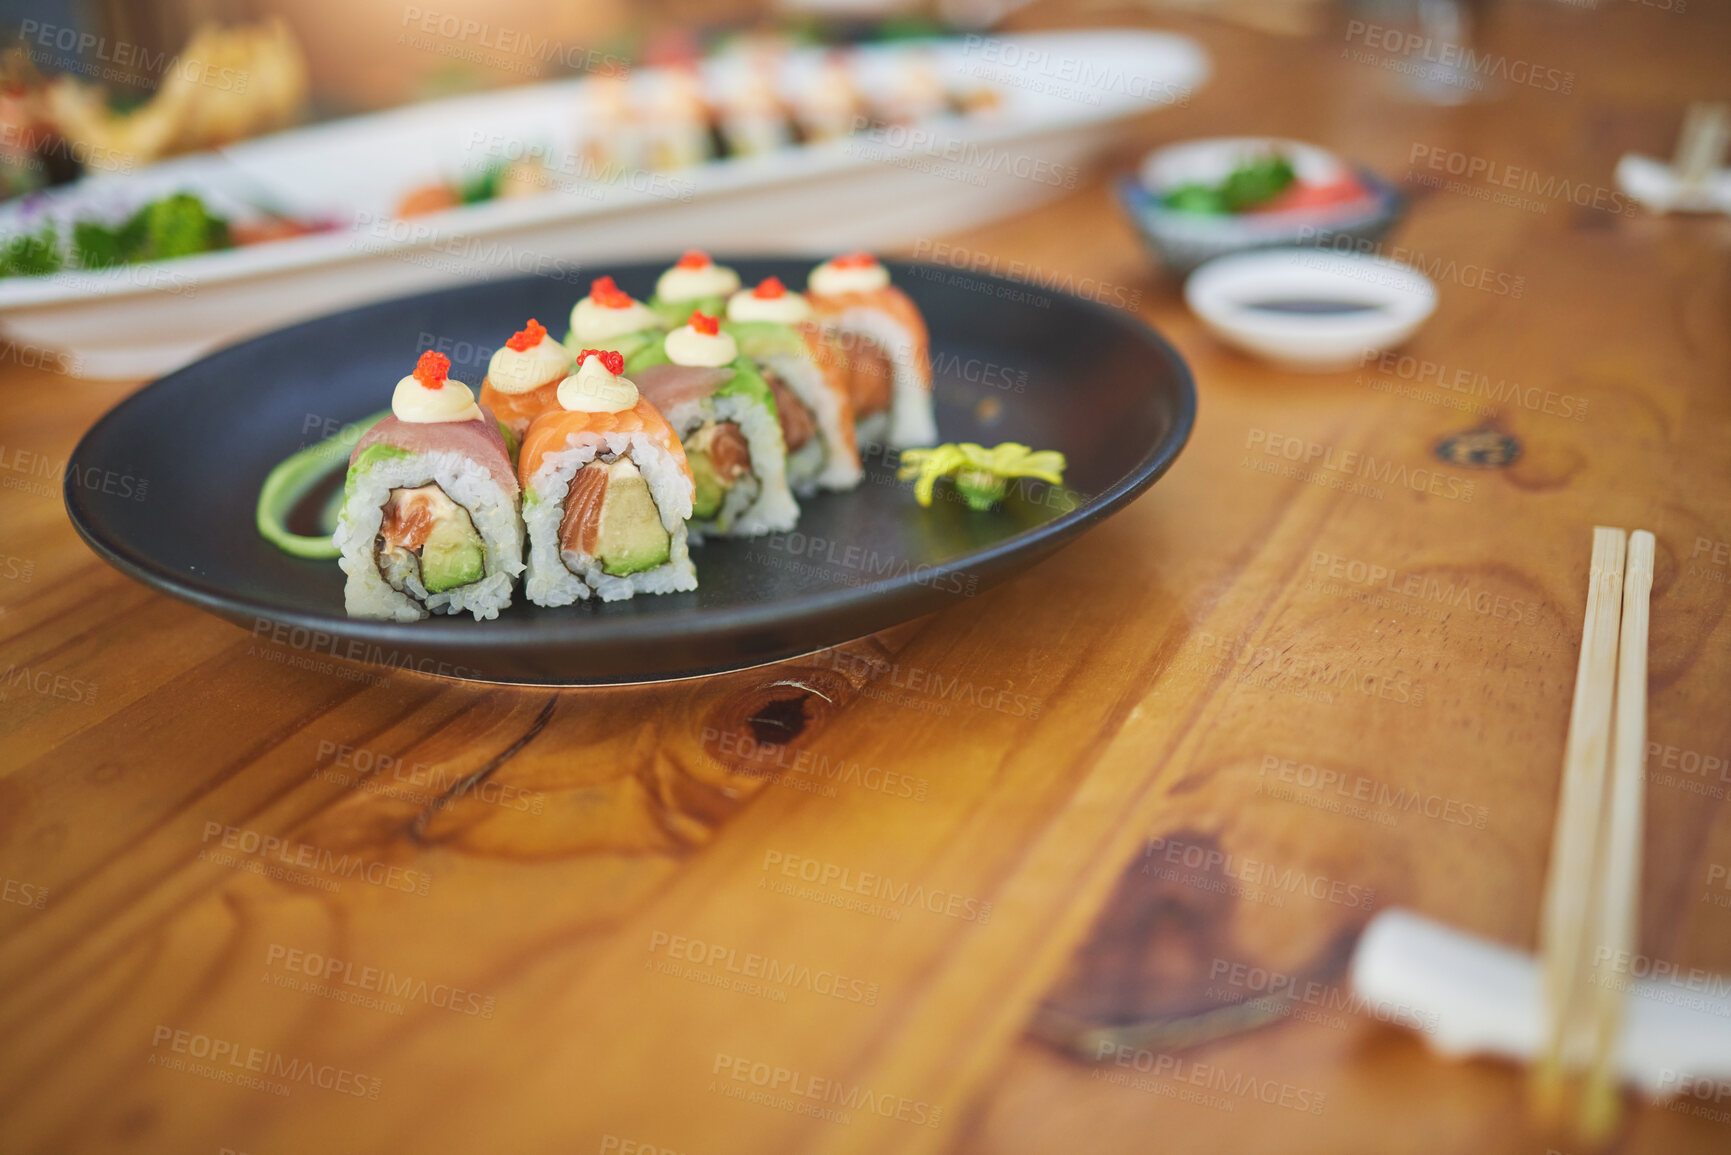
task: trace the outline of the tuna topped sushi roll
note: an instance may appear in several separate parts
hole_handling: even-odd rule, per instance
[[[611,276],[603,276],[592,283],[589,295],[577,302],[570,315],[570,330],[565,340],[566,347],[574,355],[584,349],[615,351],[628,358],[640,349],[659,343],[666,327],[648,306],[619,289]]]
[[[660,347],[640,353],[631,365],[632,379],[674,428],[684,446],[696,484],[691,527],[694,535],[751,536],[793,529],[800,512],[786,479],[786,452],[773,393],[751,360],[741,357],[736,338],[720,329],[718,318],[694,312],[689,323],[669,333]]]
[[[333,541],[341,552],[340,565],[346,575],[345,608],[349,616],[413,622],[434,613],[472,613],[477,620],[495,617],[510,601],[514,580],[522,570],[522,524],[518,511],[518,483],[499,424],[476,400],[466,384],[448,379],[449,359],[430,350],[422,355],[414,372],[396,385],[391,412],[360,437],[351,455],[343,503]]]
[[[505,425],[519,445],[532,419],[557,405],[555,393],[558,385],[573,369],[573,357],[565,347],[552,339],[538,321],[533,318],[493,354],[481,388],[480,403]]]
[[[718,265],[703,251],[690,250],[660,276],[649,304],[661,320],[663,329],[671,330],[684,324],[693,312],[701,311],[716,318],[724,314],[728,297],[740,288],[740,279],[733,269]]]
[[[852,253],[822,263],[812,271],[808,284],[809,297],[847,374],[861,444],[885,443],[896,448],[932,445],[939,439],[933,412],[928,330],[919,309],[906,294],[891,284],[888,270],[869,253]]]
[[[780,280],[771,276],[753,289],[737,291],[729,301],[725,330],[735,338],[742,353],[756,364],[773,394],[787,454],[787,475],[790,486],[802,497],[818,489],[847,490],[858,486],[862,476],[848,382],[838,358],[832,356],[808,301],[800,294],[786,290]]]
[[[558,408],[536,418],[524,443],[519,462],[529,543],[527,597],[538,605],[562,606],[596,593],[607,602],[640,594],[695,590],[698,581],[688,553],[686,523],[691,512],[694,486],[686,455],[668,422],[622,373],[624,360],[614,351],[585,350],[579,354],[577,371],[557,387]]]

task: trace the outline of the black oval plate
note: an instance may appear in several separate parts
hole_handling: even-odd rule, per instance
[[[895,280],[922,308],[930,325],[938,426],[945,441],[1021,442],[1068,455],[1067,485],[1081,500],[1074,509],[1043,483],[1031,483],[990,514],[968,511],[945,483],[931,509],[921,509],[882,453],[871,460],[859,490],[807,499],[796,532],[694,547],[701,588],[694,592],[551,609],[532,606],[521,596],[495,621],[437,616],[412,625],[347,618],[343,609],[343,577],[337,565],[286,556],[256,534],[253,511],[263,478],[276,463],[342,424],[387,406],[394,384],[429,345],[452,356],[454,376],[477,388],[491,350],[532,315],[560,334],[590,274],[490,282],[380,303],[311,321],[224,349],[139,390],[92,426],[70,458],[64,496],[73,525],[100,556],[134,579],[238,623],[260,638],[319,659],[338,657],[481,681],[568,685],[631,682],[690,676],[768,662],[832,645],[932,612],[1011,577],[1148,488],[1174,461],[1194,424],[1195,393],[1188,369],[1174,350],[1142,322],[1120,310],[1026,284],[929,265],[890,262]],[[809,260],[725,258],[750,284],[769,274],[802,285]],[[667,261],[607,268],[627,291],[644,298]]]

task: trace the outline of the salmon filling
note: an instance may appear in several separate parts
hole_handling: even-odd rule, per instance
[[[761,372],[773,395],[784,441],[789,454],[795,453],[810,441],[816,430],[814,417],[811,411],[775,371],[764,367]]]
[[[671,536],[662,523],[659,509],[643,475],[628,454],[608,460],[595,459],[578,470],[569,486],[560,531],[562,553],[594,558],[608,575],[623,576],[650,570],[667,563],[671,555]]]
[[[416,585],[429,594],[444,592],[480,579],[484,574],[485,548],[467,510],[450,498],[436,482],[421,486],[393,489],[383,511],[375,549],[379,572],[397,591],[417,597]]]
[[[693,473],[696,490],[693,507],[693,518],[709,521],[719,513],[729,492],[751,469],[751,457],[748,442],[736,422],[704,422],[684,442],[687,458]]]
[[[893,389],[893,366],[889,354],[878,342],[862,334],[853,334],[853,345],[848,358],[850,393],[856,417],[865,417],[888,410],[891,404]]]

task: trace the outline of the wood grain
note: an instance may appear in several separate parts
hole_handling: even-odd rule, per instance
[[[1496,53],[1575,74],[1569,95],[1522,87],[1450,110],[1400,100],[1387,68],[1346,58],[1344,28],[1300,42],[1194,21],[1218,68],[1205,94],[1136,125],[1117,163],[1164,139],[1256,130],[1318,141],[1405,180],[1414,207],[1394,242],[1438,277],[1443,303],[1407,354],[1529,391],[1487,417],[1391,364],[1302,379],[1244,360],[1210,341],[1148,264],[1100,180],[1025,218],[934,242],[1106,285],[1169,335],[1196,370],[1202,414],[1174,471],[1133,507],[1014,582],[890,633],[767,669],[663,686],[559,692],[472,687],[318,660],[144,591],[94,559],[26,465],[0,472],[0,877],[0,1148],[9,1151],[621,1151],[631,1142],[679,1152],[1580,1151],[1526,1124],[1518,1072],[1489,1063],[1443,1064],[1409,1036],[1342,1002],[1339,973],[1355,932],[1376,908],[1398,903],[1531,950],[1557,792],[1594,523],[1655,530],[1642,952],[1647,959],[1731,973],[1728,658],[1731,227],[1724,220],[1654,219],[1542,199],[1542,213],[1409,178],[1419,145],[1601,187],[1624,148],[1666,154],[1685,100],[1727,96],[1722,8],[1500,8],[1485,35]],[[0,445],[55,466],[94,419],[129,390],[5,366]],[[1723,1118],[1639,1106],[1614,1142],[1626,1151],[1721,1151],[1731,1133]],[[1440,440],[1488,425],[1521,449],[1513,464],[1486,470],[1437,459]],[[1078,1027],[1190,1023],[1124,1055],[1077,1059]],[[1253,1032],[1215,1012],[1252,999],[1270,971],[1313,985]],[[1357,453],[1388,464],[1370,481],[1326,464],[1313,480],[1280,474],[1291,446],[1331,464]],[[1029,19],[1144,20],[1133,6],[1067,13],[1052,5]]]

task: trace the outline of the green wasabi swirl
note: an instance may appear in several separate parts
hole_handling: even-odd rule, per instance
[[[345,466],[354,446],[365,432],[391,412],[386,410],[349,424],[332,437],[296,452],[272,469],[260,490],[255,516],[256,526],[261,536],[283,551],[297,557],[325,560],[337,558],[341,555],[328,534],[318,537],[293,534],[286,528],[286,518],[295,505],[329,473],[334,462],[341,462]],[[321,513],[320,524],[334,527],[343,491],[339,490]]]

